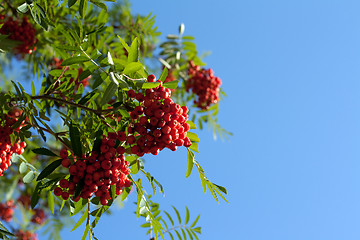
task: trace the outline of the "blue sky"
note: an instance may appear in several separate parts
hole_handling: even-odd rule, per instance
[[[146,167],[165,187],[166,197],[162,198],[159,193],[156,198],[162,209],[172,213],[171,204],[185,212],[185,205],[189,207],[193,218],[201,213],[199,224],[203,232],[200,239],[293,240],[353,240],[360,238],[360,152],[359,148],[360,140],[360,28],[359,1],[312,1],[308,0],[298,1],[228,1],[185,0],[181,1],[132,1],[132,8],[135,13],[147,14],[152,11],[156,16],[156,23],[163,34],[176,33],[179,23],[185,23],[186,34],[195,36],[199,52],[212,51],[211,55],[203,59],[223,81],[223,88],[229,96],[220,103],[219,123],[235,134],[229,141],[214,141],[209,131],[200,131],[200,153],[196,157],[212,181],[227,187],[229,204],[222,201],[218,205],[209,193],[203,194],[198,174],[194,171],[190,178],[186,179],[186,151],[160,153],[158,157],[148,158]],[[132,213],[135,209],[131,197],[124,208],[101,220],[95,231],[99,239],[149,239],[139,225],[143,223]],[[65,238],[80,239],[83,227],[73,233],[62,233]]]

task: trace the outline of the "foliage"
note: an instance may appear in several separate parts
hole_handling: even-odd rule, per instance
[[[209,190],[217,202],[219,196],[225,200],[226,189],[209,181],[195,156],[200,138],[190,130],[207,124],[215,136],[226,137],[232,134],[218,124],[219,103],[215,102],[207,109],[198,109],[196,104],[189,103],[196,98],[194,93],[186,90],[186,84],[190,76],[188,70],[190,61],[199,66],[206,65],[198,54],[193,36],[184,36],[185,26],[181,23],[178,35],[168,35],[166,41],[160,43],[154,15],[132,15],[129,2],[108,3],[100,0],[18,0],[12,1],[6,0],[0,6],[0,29],[5,34],[0,34],[0,75],[3,80],[0,91],[0,135],[6,136],[0,142],[0,167],[5,170],[0,179],[1,198],[4,203],[15,199],[16,211],[14,215],[8,206],[3,209],[14,221],[0,224],[0,238],[10,238],[23,239],[26,234],[33,239],[38,238],[32,233],[43,226],[50,239],[60,239],[59,231],[71,223],[74,230],[86,222],[82,239],[96,239],[94,230],[103,213],[110,214],[110,210],[115,201],[125,201],[132,190],[136,191],[136,217],[144,217],[147,222],[141,226],[149,229],[148,233],[155,239],[162,238],[197,239],[202,229],[195,226],[200,216],[189,226],[190,213],[186,207],[185,222],[182,222],[178,210],[173,208],[180,224],[175,224],[169,213],[159,210],[159,205],[149,199],[142,181],[149,181],[154,195],[157,189],[164,194],[163,186],[146,170],[144,160],[149,153],[156,155],[166,147],[174,151],[179,147],[187,147],[187,166],[186,177],[190,177],[194,164],[198,171],[204,192]],[[23,34],[19,35],[13,28],[4,27],[14,24],[8,19],[26,22],[26,27],[17,25]],[[11,71],[19,72],[24,71],[23,77],[30,80],[13,80],[8,76]],[[36,40],[24,41],[27,29],[34,29]],[[75,215],[82,216],[74,225],[68,218]],[[25,152],[18,147],[21,141],[26,143]],[[152,72],[161,73],[157,81]],[[158,47],[162,48],[159,54],[154,50]],[[39,79],[41,84],[37,86],[35,79]],[[168,221],[164,220],[162,212],[167,216]],[[95,173],[101,176],[95,180]]]

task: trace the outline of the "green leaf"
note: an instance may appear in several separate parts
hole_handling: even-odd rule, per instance
[[[197,128],[195,124],[194,122],[193,124],[193,122],[189,120],[185,123],[188,123],[190,125],[190,129],[196,129]]]
[[[190,217],[190,213],[188,208],[186,205],[186,212],[185,225],[189,222]]]
[[[176,89],[178,86],[179,80],[175,80],[173,81],[164,83],[163,86],[167,88],[174,89]]]
[[[35,96],[35,86],[33,81],[31,79],[31,85],[32,95]]]
[[[113,82],[111,82],[106,89],[100,103],[101,107],[102,106],[108,103],[115,94],[115,93],[117,90],[117,85]]]
[[[117,36],[119,39],[122,45],[126,50],[128,53],[130,50],[130,48],[124,40],[118,35]]]
[[[37,148],[32,150],[32,152],[33,152],[40,155],[51,156],[56,156],[58,155],[54,153],[50,150],[42,147],[41,148]]]
[[[36,186],[31,197],[31,208],[34,209],[38,202],[40,198],[40,194],[41,190],[42,182],[37,182]]]
[[[189,177],[191,174],[193,168],[194,162],[194,153],[189,150],[187,150],[187,166],[186,177]]]
[[[166,67],[164,67],[162,72],[159,78],[160,81],[164,82],[165,81],[168,74],[168,68]]]
[[[84,18],[86,14],[87,8],[87,4],[88,4],[87,0],[80,0],[79,9],[79,13],[82,18]]]
[[[22,174],[26,172],[28,168],[25,162],[21,162],[20,166],[19,167],[19,172]]]
[[[165,211],[163,212],[166,214],[170,221],[172,225],[173,226],[174,226],[174,222],[170,215],[171,214],[169,214]]]
[[[77,126],[72,123],[71,123],[69,127],[70,135],[70,139],[71,143],[73,152],[74,150],[75,155],[81,158],[82,156],[82,145],[80,139],[80,132]]]
[[[59,159],[55,161],[50,164],[41,172],[37,178],[37,181],[39,181],[45,178],[51,174],[55,169],[61,165],[62,159]]]
[[[28,10],[28,5],[26,2],[24,3],[17,8],[18,11],[22,13],[26,13]]]
[[[94,90],[94,91],[88,93],[83,97],[79,100],[78,104],[83,105],[88,102],[92,99],[96,97],[97,96],[97,92],[96,91],[98,90]]]
[[[175,211],[180,225],[181,225],[181,219],[180,214],[177,209],[173,206],[172,206],[174,210]]]
[[[71,57],[65,60],[61,63],[61,66],[68,66],[73,64],[77,64],[89,61],[90,59],[84,56],[74,56],[76,57]]]
[[[87,203],[87,199],[82,199],[77,202],[75,202],[75,207],[72,213],[71,214],[72,216],[75,215],[82,210]]]
[[[88,212],[86,211],[85,210],[82,216],[72,229],[71,232],[75,230],[77,228],[86,220],[88,216]]]
[[[130,63],[126,65],[124,69],[123,74],[127,75],[135,72],[141,69],[142,68],[143,68],[142,64],[139,62],[130,62]]]
[[[35,173],[32,171],[30,171],[24,176],[23,181],[24,183],[28,183],[32,182],[35,178]]]
[[[145,89],[151,89],[156,87],[160,85],[160,82],[146,82],[142,84],[142,88]]]
[[[81,50],[78,46],[74,46],[60,45],[55,45],[57,46],[53,46],[56,48],[70,51],[81,51]]]
[[[198,221],[200,217],[200,215],[197,216],[197,217],[191,225],[190,228],[193,228],[196,224]]]
[[[177,236],[180,240],[182,240],[182,238],[180,234],[177,230],[174,230]]]
[[[139,61],[138,60],[138,40],[139,39],[135,38],[132,43],[128,52],[128,63],[135,62]]]
[[[200,142],[200,140],[198,136],[197,135],[197,134],[191,132],[187,132],[187,137],[193,142]]]
[[[198,143],[194,142],[192,142],[191,146],[188,148],[191,149],[193,151],[200,153],[199,152],[198,147]]]
[[[226,194],[227,194],[227,192],[226,188],[213,183],[213,185],[214,185],[221,191]]]
[[[68,7],[71,8],[77,1],[78,0],[68,0]]]
[[[192,230],[200,234],[201,234],[201,227],[196,227],[198,228],[193,228]]]
[[[53,191],[48,191],[48,204],[49,208],[52,213],[53,215],[54,213],[54,198],[52,192]]]

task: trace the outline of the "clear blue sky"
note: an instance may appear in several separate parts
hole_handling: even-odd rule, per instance
[[[170,212],[172,204],[184,212],[187,204],[194,218],[196,214],[202,214],[199,223],[203,231],[200,239],[213,240],[223,239],[256,240],[358,240],[360,236],[360,96],[360,1],[337,0],[267,1],[262,0],[234,1],[185,0],[181,1],[133,1],[132,9],[138,13],[147,14],[151,11],[157,15],[156,23],[163,34],[176,33],[178,25],[182,22],[186,24],[186,34],[195,36],[200,52],[213,51],[205,61],[223,81],[223,88],[229,96],[221,104],[220,123],[235,134],[228,142],[213,141],[210,132],[205,130],[199,133],[201,139],[200,152],[196,157],[206,171],[208,177],[216,183],[227,187],[229,204],[222,202],[218,205],[209,194],[203,194],[198,174],[194,171],[189,179],[185,179],[186,163],[186,152],[162,153],[157,157],[148,159],[146,167],[165,186],[166,198],[157,196],[162,208]],[[143,224],[132,213],[135,209],[131,197],[124,208],[101,220],[95,231],[99,239],[149,239],[138,225]],[[62,234],[67,239],[80,239],[84,227],[80,227],[78,231]]]

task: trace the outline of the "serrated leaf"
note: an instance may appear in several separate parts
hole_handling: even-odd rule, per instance
[[[45,178],[52,173],[55,169],[61,165],[62,159],[59,159],[55,161],[50,164],[41,172],[37,178],[37,181],[39,181]]]
[[[35,173],[33,171],[29,171],[23,178],[23,182],[25,183],[29,183],[33,181],[35,178]]]
[[[53,215],[54,213],[54,198],[52,192],[53,191],[48,191],[48,204],[49,208],[52,213]]]
[[[142,68],[143,68],[142,64],[139,62],[130,62],[130,63],[126,65],[124,69],[123,74],[127,75],[135,72],[141,69]]]
[[[194,162],[194,153],[189,150],[187,150],[187,166],[186,177],[189,177],[191,174],[193,168]]]
[[[175,80],[173,81],[164,83],[163,86],[167,88],[174,89],[176,89],[178,86],[179,80]]]
[[[19,171],[21,174],[25,173],[28,169],[28,168],[25,162],[21,162],[20,166],[19,167]]]
[[[70,137],[71,144],[72,146],[72,150],[74,151],[75,155],[81,158],[82,156],[82,145],[80,139],[80,132],[77,126],[71,123],[69,127]]]
[[[50,150],[42,147],[41,148],[37,148],[32,150],[32,152],[33,152],[40,155],[51,156],[56,156],[58,155],[54,153]]]
[[[61,66],[67,66],[75,64],[77,64],[85,62],[90,61],[90,59],[84,56],[74,56],[76,57],[71,57],[65,60],[61,63]]]
[[[196,136],[198,135],[192,132],[187,132],[187,137],[193,142],[200,142],[200,140],[198,136]]]

